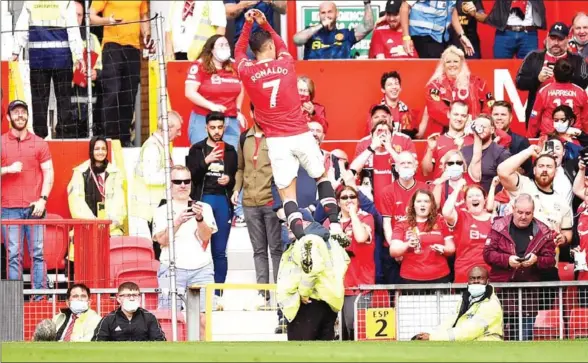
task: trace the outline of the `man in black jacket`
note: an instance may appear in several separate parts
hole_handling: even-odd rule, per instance
[[[141,297],[139,286],[132,282],[125,282],[118,287],[117,300],[121,306],[103,318],[100,322],[97,327],[92,341],[165,341],[166,337],[156,317],[147,310],[140,307]]]
[[[224,283],[226,279],[228,264],[226,253],[226,249],[230,232],[233,212],[230,200],[235,183],[235,177],[237,170],[237,152],[232,145],[222,142],[225,128],[225,115],[219,112],[210,112],[206,118],[207,138],[191,146],[186,161],[186,166],[190,169],[192,177],[192,200],[205,202],[212,207],[218,230],[211,238],[211,250],[214,267],[214,275],[215,283]],[[221,301],[216,302],[222,305]]]
[[[533,108],[537,92],[543,86],[553,81],[553,69],[557,60],[563,58],[567,58],[574,68],[572,83],[584,88],[588,87],[588,66],[582,56],[567,51],[569,29],[564,23],[558,22],[551,27],[546,40],[546,49],[542,50],[535,50],[527,55],[520,67],[516,79],[516,85],[519,90],[529,91],[525,115],[526,124],[528,124],[530,114]]]
[[[491,108],[491,115],[494,126],[508,133],[511,138],[511,142],[509,148],[511,155],[514,155],[526,149],[530,146],[529,140],[525,137],[512,131],[510,127],[511,125],[513,114],[513,108],[511,103],[507,101],[496,101]],[[532,174],[532,162],[530,159],[523,163],[522,168],[524,172],[523,174],[528,176]]]

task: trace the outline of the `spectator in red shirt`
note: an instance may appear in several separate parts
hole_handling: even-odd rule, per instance
[[[302,109],[303,113],[307,118],[309,122],[312,121],[320,123],[322,125],[324,133],[326,133],[328,129],[328,123],[326,117],[326,111],[324,106],[314,101],[315,97],[315,86],[313,80],[306,76],[299,76],[298,79],[297,85],[302,104]]]
[[[588,96],[585,90],[579,86],[572,83],[574,70],[573,66],[568,59],[563,58],[556,61],[553,71],[555,81],[548,84],[541,88],[538,92],[530,117],[527,130],[527,137],[532,138],[553,133],[554,129],[552,113],[557,106],[563,105],[567,105],[573,109],[578,121],[577,127],[582,129],[584,132],[588,132]]]
[[[474,267],[479,266],[483,267],[489,270],[490,268],[485,262],[483,256],[483,252],[485,244],[492,226],[492,214],[487,211],[486,198],[486,193],[479,185],[474,185],[468,186],[465,190],[465,207],[458,207],[456,202],[462,190],[466,185],[465,179],[461,179],[458,183],[457,188],[450,194],[442,208],[442,214],[446,222],[453,234],[456,247],[456,256],[454,264],[455,277],[454,283],[466,283],[468,280],[468,271]]]
[[[444,131],[449,125],[448,113],[451,103],[458,100],[468,105],[468,111],[471,118],[475,118],[481,113],[488,113],[494,101],[493,96],[485,81],[471,73],[465,59],[465,55],[463,51],[454,46],[450,46],[444,51],[437,67],[426,87],[427,112],[429,116],[427,124],[419,126],[419,131],[423,131],[425,136]]]
[[[337,199],[341,212],[340,222],[344,231],[349,237],[351,241],[350,247],[345,248],[350,257],[350,262],[345,276],[344,285],[346,289],[343,310],[343,323],[348,332],[348,336],[353,337],[354,323],[354,303],[356,298],[359,293],[358,287],[363,284],[367,285],[375,283],[375,270],[374,253],[375,247],[374,224],[374,219],[372,215],[360,209],[359,204],[358,193],[354,186],[344,186],[337,192]]]
[[[407,220],[397,224],[394,229],[390,249],[390,255],[395,258],[402,258],[400,274],[405,283],[445,283],[450,282],[450,271],[447,261],[447,256],[453,255],[455,251],[454,242],[445,222],[437,212],[437,207],[432,192],[420,188],[412,197],[408,207]]]
[[[442,157],[440,168],[443,172],[442,175],[433,182],[433,192],[437,205],[441,206],[445,205],[447,198],[456,190],[460,190],[455,203],[455,207],[462,207],[465,201],[465,187],[475,183],[472,179],[469,172],[470,168],[466,162],[462,153],[458,150],[451,150]],[[463,187],[460,187],[463,181]]]
[[[424,176],[429,176],[436,169],[433,177],[438,178],[441,174],[441,167],[435,168],[445,154],[451,150],[460,150],[464,143],[466,122],[468,118],[468,105],[461,101],[454,101],[451,105],[448,112],[449,125],[449,129],[445,134],[441,135],[439,133],[431,134],[427,139],[427,149],[422,161],[422,171]]]
[[[1,149],[1,219],[19,219],[23,220],[44,218],[46,214],[46,206],[47,200],[53,186],[54,176],[52,160],[48,145],[43,139],[27,131],[28,116],[28,107],[26,103],[20,100],[15,100],[8,105],[8,118],[12,128],[1,137]],[[5,244],[8,256],[8,280],[20,280],[22,276],[21,263],[20,259],[23,254],[24,240],[26,236],[29,253],[32,259],[32,283],[34,289],[42,289],[46,287],[46,275],[43,248],[44,233],[42,225],[32,226],[25,225],[22,227],[16,226],[2,226],[2,238]]]
[[[400,24],[400,18],[399,14],[402,0],[388,0],[386,5],[384,17],[377,23],[371,39],[369,54],[369,59],[388,59],[411,58],[417,58],[416,51],[411,56],[406,52],[403,46],[402,31]]]
[[[382,121],[376,125],[372,131],[372,137],[371,144],[357,156],[350,166],[355,172],[361,175],[362,170],[366,169],[372,176],[371,183],[373,190],[374,202],[380,211],[382,207],[378,195],[385,187],[394,181],[393,171],[393,167],[400,153],[406,151],[413,154],[413,158],[416,157],[416,151],[411,139],[407,136],[400,133],[392,132],[389,123]]]
[[[188,129],[189,140],[191,145],[201,141],[207,137],[206,128],[206,116],[211,112],[222,112],[226,117],[225,122],[226,126],[223,140],[237,149],[241,128],[246,126],[245,117],[240,113],[244,97],[244,90],[234,68],[234,62],[230,57],[231,53],[229,44],[226,38],[220,35],[213,35],[205,43],[197,61],[193,63],[189,70],[185,84],[185,97],[194,104],[190,119]]]
[[[429,190],[428,186],[423,182],[415,180],[415,176],[417,167],[417,161],[414,155],[408,152],[403,152],[399,154],[395,168],[400,177],[397,180],[387,187],[381,192],[380,205],[379,209],[383,217],[383,226],[386,243],[390,244],[393,233],[393,228],[400,222],[405,220],[407,216],[409,202],[414,195],[419,190]]]
[[[418,126],[412,116],[411,111],[407,105],[399,99],[402,90],[401,85],[401,78],[398,72],[394,71],[382,74],[380,82],[382,92],[384,96],[379,104],[388,107],[391,117],[391,124],[395,132],[401,132],[407,135],[411,138],[415,138]],[[371,118],[369,114],[366,125],[367,130],[371,129]]]

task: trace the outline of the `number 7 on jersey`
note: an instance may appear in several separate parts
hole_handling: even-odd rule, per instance
[[[277,80],[268,81],[263,83],[262,85],[263,89],[271,88],[270,103],[270,108],[275,108],[277,105],[277,97],[281,80],[282,79],[275,79]]]

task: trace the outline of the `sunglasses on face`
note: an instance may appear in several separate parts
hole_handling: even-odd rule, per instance
[[[353,200],[357,199],[357,196],[355,195],[344,195],[346,196],[342,196],[341,195],[340,200],[346,201],[347,200]]]
[[[175,179],[170,181],[175,185],[182,185],[180,184],[189,185],[191,183],[191,179]]]
[[[456,165],[463,166],[464,162],[462,161],[450,161],[446,162],[446,165],[449,166]]]

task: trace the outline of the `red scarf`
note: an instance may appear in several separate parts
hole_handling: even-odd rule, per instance
[[[194,12],[195,5],[195,1],[186,0],[184,6],[182,18],[182,21],[185,21],[188,16],[192,16]]]
[[[527,10],[528,2],[527,0],[513,0],[511,4],[511,13],[513,13],[523,20],[524,20],[526,11]]]

